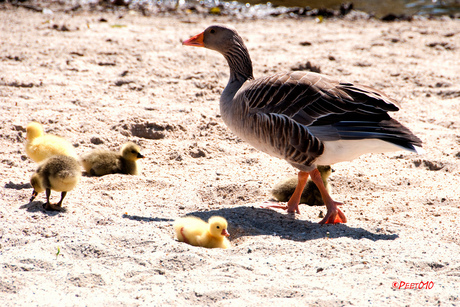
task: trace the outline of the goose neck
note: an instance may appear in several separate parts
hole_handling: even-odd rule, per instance
[[[238,83],[242,84],[249,79],[254,79],[253,75],[253,71],[252,62],[247,49],[243,43],[237,40],[232,47],[228,51],[224,53],[224,57],[225,57],[228,63],[230,70],[230,76],[229,83]]]

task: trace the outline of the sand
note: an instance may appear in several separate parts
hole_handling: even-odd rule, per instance
[[[137,13],[84,12],[44,14],[22,9],[0,10],[0,172],[1,176],[0,239],[0,300],[3,306],[136,306],[141,305],[254,306],[271,305],[294,306],[384,305],[399,306],[460,305],[460,243],[458,221],[460,210],[460,20],[445,19],[387,23],[374,20],[326,19],[320,24],[313,19],[270,18],[261,20],[233,20],[227,17],[202,17],[191,14],[145,17]],[[330,180],[334,198],[344,203],[342,208],[349,221],[345,224],[319,226],[319,215],[326,208],[301,205],[301,215],[292,216],[283,211],[259,208],[273,199],[269,191],[277,182],[297,172],[286,162],[257,151],[230,132],[219,115],[218,99],[229,77],[227,64],[221,55],[210,50],[181,46],[181,42],[213,23],[226,23],[236,27],[246,42],[253,60],[255,77],[304,66],[308,61],[323,73],[343,81],[359,82],[380,89],[399,101],[402,109],[394,115],[424,141],[424,156],[406,152],[365,155],[353,161],[336,164]],[[25,127],[32,119],[43,124],[46,132],[60,135],[73,143],[80,156],[94,149],[118,150],[128,140],[139,144],[145,157],[140,176],[110,175],[98,178],[83,176],[79,184],[64,200],[65,212],[44,211],[45,194],[29,202],[32,192],[28,179],[38,166],[24,152]],[[215,214],[227,217],[232,248],[226,250],[197,248],[175,240],[172,223],[176,218],[190,214],[206,219]],[[52,200],[57,203],[60,193],[52,192]]]

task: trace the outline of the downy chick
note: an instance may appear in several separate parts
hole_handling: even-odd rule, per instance
[[[27,125],[26,132],[26,140],[25,149],[26,153],[33,161],[38,162],[45,160],[45,159],[55,155],[63,155],[72,157],[77,158],[76,154],[75,149],[71,143],[61,137],[49,134],[44,134],[42,125],[36,122],[32,122]]]
[[[37,170],[32,176],[30,181],[34,190],[30,201],[33,201],[38,194],[46,190],[46,195],[47,201],[45,205],[45,210],[52,210],[61,211],[62,207],[62,202],[68,191],[72,190],[76,186],[80,179],[81,175],[81,167],[78,161],[72,157],[61,155],[56,155],[47,159],[41,163]],[[51,204],[50,201],[51,190],[61,192],[61,200],[56,204]]]
[[[81,161],[84,168],[89,176],[101,176],[109,174],[119,173],[133,175],[138,175],[140,172],[140,166],[137,160],[144,157],[140,152],[140,147],[132,142],[127,142],[122,147],[120,153],[104,150],[95,150],[84,156]]]
[[[282,181],[275,185],[272,191],[272,194],[275,199],[280,202],[287,202],[293,194],[298,182],[297,176],[293,176]],[[309,178],[307,183],[303,191],[301,196],[300,203],[307,204],[311,206],[320,206],[324,205],[322,197],[319,190],[313,181]],[[327,180],[331,174],[332,170],[331,166],[318,166],[317,168],[321,175],[324,184],[329,194],[331,193],[331,187]]]
[[[187,243],[194,246],[199,246],[207,248],[221,248],[225,249],[231,246],[227,237],[231,235],[227,232],[227,222],[223,217],[217,216],[210,217],[207,223],[197,217],[191,216],[176,219],[173,226],[175,230],[178,241]]]

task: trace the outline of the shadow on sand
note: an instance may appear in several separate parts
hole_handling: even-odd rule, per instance
[[[123,214],[122,217],[131,220],[147,222],[173,222],[174,220],[175,219],[171,219],[156,217],[145,217],[133,215]]]
[[[46,210],[44,208],[44,204],[46,203],[39,201],[32,201],[19,207],[21,209],[26,209],[28,213],[29,212],[36,213],[36,212],[40,212],[49,216],[56,216],[60,213],[64,213],[68,212],[66,207],[62,207],[60,211]]]
[[[13,183],[12,181],[8,181],[10,182],[6,183],[4,187],[8,189],[13,189],[17,190],[28,189],[32,188],[31,184],[29,183],[22,183],[16,184],[18,183]]]
[[[207,221],[211,216],[218,215],[226,218],[229,224],[229,230],[232,239],[247,236],[270,235],[296,241],[307,241],[322,238],[335,238],[346,237],[356,239],[366,239],[374,241],[383,240],[394,240],[400,237],[396,234],[381,234],[371,232],[362,228],[358,228],[350,227],[345,224],[327,225],[322,225],[308,221],[297,219],[292,215],[277,212],[273,210],[253,207],[240,206],[240,207],[218,209],[218,210],[190,212],[187,216],[195,216]],[[128,219],[149,222],[173,222],[174,220],[165,218],[155,217],[146,217],[132,216],[124,214],[123,217]]]

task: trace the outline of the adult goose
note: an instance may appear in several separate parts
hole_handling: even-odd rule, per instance
[[[230,78],[220,98],[220,107],[222,118],[228,127],[238,136],[261,151],[285,160],[299,170],[297,188],[285,207],[288,212],[300,213],[298,206],[303,189],[309,176],[318,187],[327,208],[327,214],[319,224],[344,223],[348,220],[338,206],[342,204],[333,200],[324,185],[316,165],[329,165],[339,162],[351,160],[363,154],[403,150],[422,153],[421,140],[399,122],[389,116],[388,112],[399,110],[397,102],[380,91],[364,85],[340,82],[320,74],[309,72],[293,72],[279,73],[254,80],[252,64],[248,51],[242,39],[235,30],[226,26],[214,25],[209,27],[203,32],[183,42],[183,45],[203,47],[220,52],[227,60],[230,70]]]

